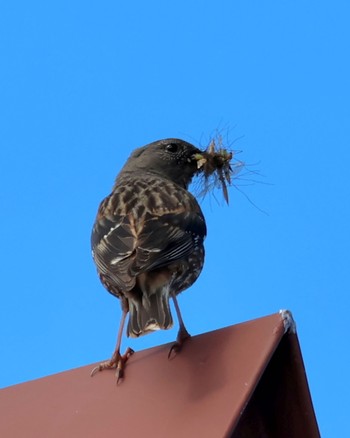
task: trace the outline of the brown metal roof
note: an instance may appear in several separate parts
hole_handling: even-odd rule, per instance
[[[125,379],[117,388],[113,371],[105,371],[90,378],[89,374],[94,364],[10,387],[0,390],[0,436],[13,438],[100,437],[106,438],[119,436],[134,437],[244,437],[296,437],[311,438],[320,436],[314,414],[297,337],[288,313],[276,314],[193,337],[185,344],[181,353],[171,360],[167,359],[170,344],[160,346],[135,353],[127,363]]]

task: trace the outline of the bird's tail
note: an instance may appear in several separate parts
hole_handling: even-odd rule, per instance
[[[129,299],[129,320],[127,330],[127,335],[131,337],[138,337],[156,330],[163,329],[170,329],[173,325],[173,321],[170,309],[169,300],[169,291],[158,291],[150,296],[144,294],[142,300]]]

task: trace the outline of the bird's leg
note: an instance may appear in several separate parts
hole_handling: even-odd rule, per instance
[[[191,337],[191,336],[188,332],[184,324],[180,310],[175,293],[172,293],[172,297],[174,302],[175,308],[177,315],[179,323],[179,329],[177,337],[176,342],[172,345],[168,354],[168,355],[169,360],[174,352],[174,356],[175,355],[181,351],[183,344],[187,339]]]
[[[125,321],[128,312],[128,308],[123,305],[123,311],[118,333],[117,341],[115,350],[110,360],[103,362],[94,368],[91,372],[91,377],[95,375],[96,373],[105,369],[116,369],[116,374],[117,384],[120,382],[124,375],[124,371],[125,365],[130,356],[135,352],[132,349],[128,347],[124,355],[120,355],[120,349],[122,338]]]

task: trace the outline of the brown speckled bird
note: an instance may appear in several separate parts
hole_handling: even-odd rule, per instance
[[[124,324],[128,312],[129,318],[127,336],[136,337],[160,329],[170,329],[173,323],[169,305],[169,298],[173,298],[180,325],[176,343],[172,347],[169,353],[179,351],[185,339],[190,336],[184,325],[176,298],[178,294],[192,285],[198,277],[202,269],[204,261],[204,249],[203,242],[206,235],[206,226],[203,214],[194,196],[187,190],[192,178],[198,171],[197,159],[195,155],[202,151],[187,142],[177,139],[164,139],[135,150],[131,155],[117,177],[111,194],[103,200],[100,205],[91,238],[93,257],[96,264],[100,280],[109,292],[121,299],[122,315],[115,352],[109,361],[102,363],[93,370],[92,374],[107,368],[116,368],[117,382],[123,377],[125,362],[134,351],[128,349],[124,355],[119,354]]]

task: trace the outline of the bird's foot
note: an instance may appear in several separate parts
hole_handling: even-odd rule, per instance
[[[185,327],[181,328],[178,333],[176,342],[172,345],[169,351],[168,355],[168,359],[172,359],[173,358],[180,352],[185,341],[191,337],[191,336],[187,331]]]
[[[106,369],[116,369],[115,377],[116,375],[117,385],[123,379],[124,375],[125,364],[129,358],[135,351],[128,347],[124,355],[120,354],[119,350],[115,351],[111,359],[107,361],[101,363],[92,370],[90,375],[92,377],[98,372],[102,371]]]

